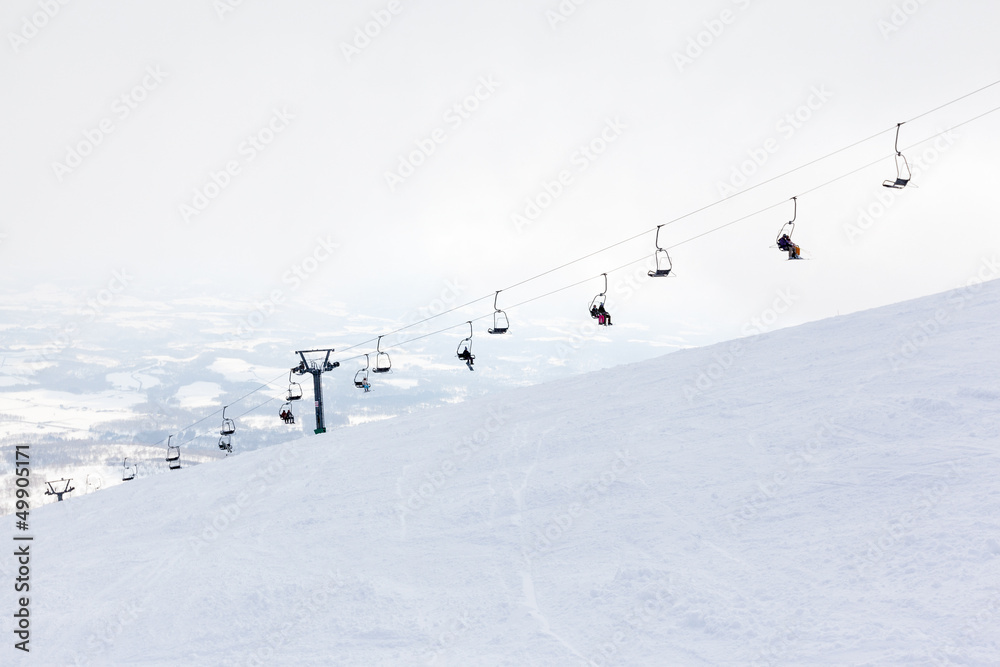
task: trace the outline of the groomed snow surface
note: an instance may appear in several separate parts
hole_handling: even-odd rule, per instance
[[[998,454],[1000,281],[935,296],[489,397],[378,423],[348,428],[113,488],[40,509],[32,513],[31,654],[15,651],[11,613],[3,613],[4,665],[1000,665],[1000,460]],[[4,609],[14,607],[12,548],[3,548]]]

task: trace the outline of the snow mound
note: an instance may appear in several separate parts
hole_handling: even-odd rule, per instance
[[[31,516],[31,654],[12,649],[13,618],[4,613],[4,664],[89,665],[747,665],[1000,665],[1000,590],[998,412],[1000,281],[992,283],[510,392],[381,422],[359,425],[120,486],[39,509]],[[0,566],[5,583],[16,577],[12,549],[5,549]]]

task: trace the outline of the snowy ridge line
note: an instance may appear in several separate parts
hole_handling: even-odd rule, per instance
[[[767,333],[694,403],[682,389],[730,343],[721,343],[358,427],[289,441],[279,446],[38,509],[35,528],[51,547],[38,550],[33,656],[13,656],[10,664],[151,665],[626,665],[992,665],[1000,662],[1000,647],[989,631],[998,615],[996,497],[1000,357],[993,353],[1000,305],[1000,281],[975,287],[975,299],[944,293]],[[726,518],[760,482],[805,448],[812,460],[772,492],[755,517],[734,534]],[[885,360],[907,332],[953,301],[953,315],[897,370]],[[881,557],[862,569],[855,556],[882,538]],[[826,418],[837,426],[822,443],[809,441]],[[947,478],[946,461],[957,461],[963,473]]]

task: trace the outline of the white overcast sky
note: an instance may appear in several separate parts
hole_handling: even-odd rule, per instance
[[[446,0],[345,2],[251,0],[10,1],[2,7],[0,213],[0,258],[5,288],[23,290],[48,282],[98,291],[122,268],[134,275],[133,287],[166,297],[193,288],[250,300],[277,291],[300,300],[340,306],[346,314],[401,318],[460,285],[460,301],[492,292],[719,200],[721,187],[750,156],[768,154],[743,187],[754,185],[1000,79],[1000,5],[989,0],[673,1]],[[964,126],[946,143],[927,142],[912,150],[911,161],[925,163],[912,188],[892,193],[879,184],[893,175],[893,132],[663,229],[668,246],[773,204],[786,204],[673,250],[678,279],[643,285],[634,293],[613,273],[609,305],[622,324],[639,323],[653,331],[728,338],[790,289],[796,304],[781,326],[953,288],[978,273],[1000,243],[994,191],[1000,154],[1000,111]],[[653,233],[501,295],[509,303],[527,299],[653,253]],[[1000,105],[1000,85],[902,126],[903,147]],[[791,264],[771,246],[795,196],[881,157],[881,164],[800,197],[797,238],[811,261]],[[600,284],[597,280],[511,313],[511,318],[579,317]],[[511,219],[547,187],[559,196],[520,230]],[[422,144],[413,173],[391,188],[385,177]],[[860,210],[887,205],[862,234],[848,234]],[[213,197],[198,215],[183,215],[205,188]],[[304,283],[291,278],[294,266],[315,267]],[[487,302],[442,324],[491,311]],[[585,159],[579,149],[591,143],[604,153]]]

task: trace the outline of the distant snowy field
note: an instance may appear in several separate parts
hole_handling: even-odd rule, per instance
[[[12,615],[3,614],[4,664],[29,665],[1000,665],[1000,426],[999,281],[921,299],[628,365],[313,436],[49,505],[32,513],[31,655],[12,650]],[[13,580],[11,549],[3,549],[0,578]]]
[[[97,312],[84,304],[94,301],[84,289],[44,285],[5,291],[0,310],[3,348],[0,352],[0,473],[9,470],[13,445],[33,445],[35,480],[41,493],[46,479],[72,478],[78,496],[121,483],[123,457],[139,465],[139,477],[166,472],[164,445],[169,434],[181,446],[185,465],[222,458],[218,445],[222,406],[227,404],[238,428],[232,443],[236,455],[312,433],[314,426],[310,381],[304,382],[305,400],[295,406],[296,424],[287,426],[277,417],[288,385],[288,369],[299,362],[294,349],[332,346],[340,350],[385,331],[445,310],[458,297],[406,315],[400,322],[352,314],[309,301],[288,303],[259,329],[240,335],[241,325],[256,308],[248,299],[198,295],[199,287],[165,301],[157,293],[136,288]],[[669,342],[631,339],[638,325],[619,324],[614,340],[591,326],[581,303],[578,320],[570,324],[552,316],[543,324],[529,324],[516,317],[509,336],[487,336],[481,326],[475,341],[477,362],[475,374],[454,358],[455,345],[464,333],[433,337],[392,351],[393,373],[375,378],[371,394],[358,392],[352,381],[364,358],[348,360],[324,378],[326,423],[329,428],[378,421],[512,387],[532,384],[683,347],[682,338],[671,333]],[[13,510],[13,477],[0,482],[0,516]],[[391,339],[397,342],[422,331],[416,326]],[[359,354],[374,348],[374,343],[348,353]]]

